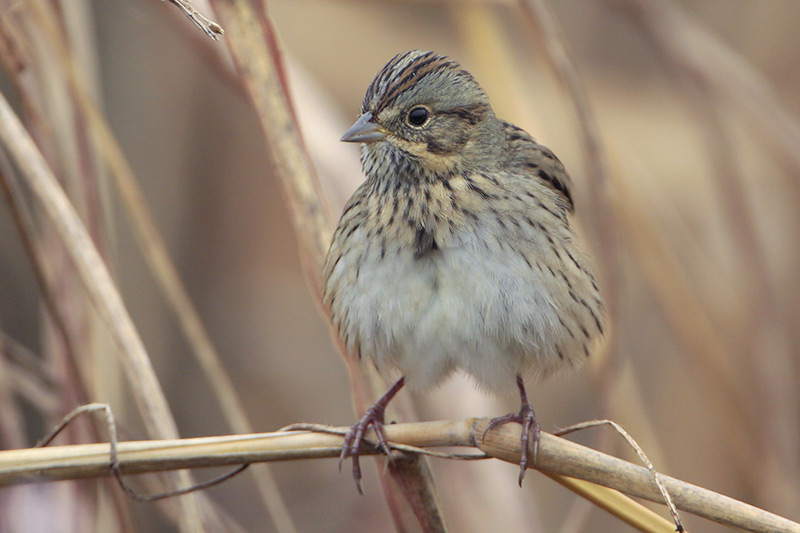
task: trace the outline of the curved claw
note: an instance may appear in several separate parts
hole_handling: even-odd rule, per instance
[[[533,457],[533,462],[535,462],[538,451],[538,444],[540,437],[540,428],[539,424],[536,420],[532,407],[528,404],[523,406],[519,413],[513,413],[492,419],[487,426],[484,434],[499,425],[511,422],[522,424],[521,439],[520,473],[518,479],[519,486],[521,486],[528,466],[528,448],[529,442],[532,442],[534,448]]]
[[[366,430],[372,425],[378,441],[377,447],[382,453],[389,455],[390,449],[383,431],[385,411],[388,403],[401,388],[405,382],[404,378],[400,378],[366,413],[345,435],[339,460],[339,469],[341,473],[343,461],[350,456],[353,461],[352,473],[357,489],[363,496],[363,490],[361,482],[362,476],[360,465],[360,448]]]
[[[365,416],[356,423],[348,432],[345,436],[339,460],[339,470],[341,473],[343,461],[348,457],[351,457],[353,462],[352,473],[358,492],[363,495],[363,489],[361,481],[362,477],[360,466],[360,447],[366,429],[371,425],[376,428],[376,433],[378,427],[382,426],[383,421],[378,419],[374,411],[370,409]]]
[[[528,462],[528,450],[529,436],[533,437],[533,463],[535,463],[538,452],[538,447],[540,436],[540,425],[536,420],[532,407],[528,410],[524,409],[518,415],[522,420],[519,422],[522,424],[521,443],[522,448],[520,462],[520,473],[518,479],[518,483],[521,488],[527,468]]]
[[[341,472],[343,463],[346,458],[350,456],[351,452],[351,447],[353,443],[355,435],[355,426],[345,434],[344,438],[341,452],[338,464],[340,474]]]
[[[520,474],[519,472],[518,482],[521,488],[528,464],[528,445],[532,437],[533,451],[533,462],[535,463],[538,452],[538,446],[540,438],[540,426],[535,416],[533,408],[529,402],[527,396],[522,378],[518,376],[517,383],[520,390],[521,406],[519,413],[513,413],[492,419],[487,426],[483,436],[490,430],[499,425],[511,422],[522,424],[521,441]]]

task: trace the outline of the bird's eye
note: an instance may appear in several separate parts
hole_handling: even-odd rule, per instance
[[[408,114],[407,117],[409,124],[419,127],[425,124],[429,117],[429,111],[423,107],[419,106],[411,109]]]

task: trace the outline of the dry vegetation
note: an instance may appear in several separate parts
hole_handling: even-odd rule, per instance
[[[361,178],[355,148],[336,142],[357,111],[364,90],[377,68],[400,49],[427,48],[454,56],[483,83],[499,116],[523,126],[558,154],[574,175],[579,229],[601,272],[614,330],[587,370],[537,386],[531,396],[545,430],[599,417],[617,420],[636,438],[660,471],[800,522],[800,244],[800,68],[799,6],[791,2],[620,0],[546,2],[532,0],[436,1],[275,0],[266,19],[256,0],[197,0],[193,6],[226,29],[221,41],[210,40],[169,3],[150,0],[0,0],[0,175],[5,201],[0,209],[0,449],[28,449],[72,408],[93,401],[111,404],[121,441],[254,433],[302,421],[346,425],[381,386],[372,372],[341,361],[318,306],[318,266],[337,212]],[[574,483],[568,492],[531,471],[520,491],[514,467],[493,460],[466,462],[433,458],[397,461],[386,475],[371,462],[362,498],[331,458],[252,465],[246,473],[201,493],[144,504],[129,500],[113,479],[45,482],[0,488],[0,531],[386,531],[394,524],[457,531],[619,531],[620,522],[572,493],[620,510],[631,503]],[[405,422],[493,416],[514,408],[514,398],[486,398],[461,376],[426,397],[404,395],[396,419]],[[215,476],[218,470],[128,477],[139,492],[157,492]],[[102,417],[75,420],[56,445],[106,441]],[[597,429],[573,437],[583,444],[636,462],[621,438]],[[474,437],[456,422],[434,427],[462,444]],[[725,528],[683,512],[689,531],[721,531]],[[102,457],[91,474],[86,464],[64,479],[103,472]],[[192,462],[185,450],[172,460],[194,465],[237,462]],[[415,425],[408,443],[429,445]],[[713,505],[689,496],[694,507]]]

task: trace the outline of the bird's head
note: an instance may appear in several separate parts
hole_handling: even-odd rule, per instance
[[[379,71],[367,90],[361,109],[361,116],[343,136],[342,141],[364,143],[362,158],[367,175],[378,173],[385,167],[379,165],[393,164],[399,167],[391,169],[394,173],[431,176],[445,175],[479,165],[485,166],[492,156],[491,147],[496,145],[499,132],[487,95],[469,72],[465,71],[455,61],[432,52],[414,50],[397,55]]]

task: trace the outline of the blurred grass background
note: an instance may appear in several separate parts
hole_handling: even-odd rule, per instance
[[[516,2],[277,0],[267,4],[287,60],[289,79],[305,141],[335,214],[361,179],[357,148],[337,142],[357,114],[364,91],[375,73],[396,52],[413,48],[432,49],[456,58],[488,91],[497,115],[527,129],[565,163],[576,183],[577,224],[600,269],[616,313],[607,349],[581,372],[532,387],[532,401],[545,431],[591,418],[613,418],[637,438],[660,471],[800,521],[800,394],[800,283],[800,163],[797,120],[800,109],[800,6],[790,1],[671,2],[714,41],[690,42],[697,57],[716,57],[704,48],[720,45],[739,58],[732,71],[776,99],[779,113],[741,92],[739,77],[727,75],[714,83],[657,50],[647,26],[623,0],[554,2],[552,6],[594,111],[609,164],[608,204],[595,196],[572,102],[549,66],[538,35]],[[172,255],[257,431],[269,431],[300,420],[347,426],[354,421],[348,378],[302,277],[293,230],[254,115],[219,44],[211,43],[167,3],[142,0],[71,1],[67,14],[80,17],[82,60],[106,116],[134,170]],[[0,446],[30,447],[71,405],[52,327],[45,325],[40,293],[7,206],[0,210],[0,330],[49,365],[57,383],[43,387],[51,396],[27,392],[26,370],[3,349],[0,367]],[[543,477],[530,474],[519,491],[514,465],[431,461],[451,530],[620,531],[620,524]],[[230,430],[159,293],[112,193],[107,194],[107,253],[127,305],[144,340],[183,437],[222,434]],[[298,531],[391,530],[372,461],[367,461],[366,497],[358,496],[346,471],[340,476],[334,461],[307,461],[273,465],[277,482]],[[115,524],[90,497],[95,481],[0,489],[0,531],[81,531],[86,524]],[[83,317],[88,305],[76,298],[73,318],[89,349],[92,399],[111,402],[125,438],[140,438],[144,432],[101,325]],[[413,398],[423,419],[497,415],[516,408],[513,398],[486,398],[459,376],[427,396]],[[241,476],[208,492],[247,531],[273,530],[249,477]],[[172,531],[175,527],[151,504],[130,504],[134,522],[141,531]],[[632,459],[631,454],[613,437],[585,434],[576,439]],[[614,263],[602,260],[609,245],[597,222],[611,214],[614,221]],[[50,116],[26,116],[47,134],[65,126],[55,109]],[[722,528],[684,516],[689,530],[721,532]],[[64,291],[81,293],[69,280],[69,265],[62,259]],[[0,88],[14,102],[15,88],[6,72]],[[7,2],[0,9],[26,10],[26,2]],[[213,15],[203,2],[194,3],[203,14]]]

